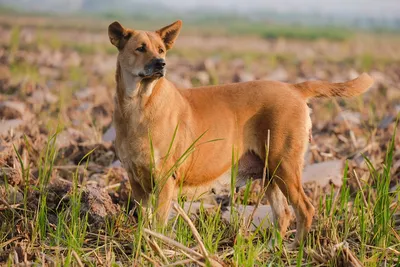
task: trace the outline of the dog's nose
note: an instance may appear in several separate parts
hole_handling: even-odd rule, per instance
[[[164,59],[160,58],[161,59],[156,59],[154,63],[155,68],[158,69],[163,69],[165,67],[166,63]]]

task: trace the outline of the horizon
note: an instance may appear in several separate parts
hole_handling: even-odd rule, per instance
[[[150,8],[154,12],[167,10],[173,13],[222,13],[238,15],[250,17],[253,15],[266,14],[270,13],[278,15],[292,14],[305,16],[310,15],[336,17],[351,17],[355,19],[399,20],[400,20],[400,2],[393,0],[383,0],[379,1],[369,0],[356,0],[349,2],[345,0],[325,0],[321,1],[309,0],[304,0],[300,2],[296,0],[271,1],[257,0],[236,0],[232,2],[231,0],[219,0],[221,1],[207,0],[200,1],[194,0],[171,0],[167,2],[160,0],[128,0],[124,1],[84,0],[42,0],[38,7],[36,0],[0,0],[1,5],[27,11],[67,13],[72,12],[110,12],[117,11],[126,14],[130,14],[139,12],[133,8],[138,5],[142,11]]]

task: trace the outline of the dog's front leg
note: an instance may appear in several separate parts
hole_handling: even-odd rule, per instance
[[[134,213],[134,212],[138,212],[138,209],[141,209],[141,213],[144,214],[150,219],[151,215],[151,213],[149,209],[148,208],[151,203],[150,204],[151,188],[151,183],[146,183],[146,179],[139,179],[135,178],[138,177],[138,173],[133,171],[131,168],[128,172],[129,179],[131,188],[131,196],[134,206],[134,208],[130,211]]]
[[[146,207],[148,206],[149,198],[150,194],[144,190],[143,186],[138,182],[135,179],[131,178],[130,181],[131,189],[132,193],[132,197],[136,204],[140,204],[144,207]]]
[[[157,204],[157,208],[156,212],[158,221],[162,225],[166,225],[167,221],[168,221],[169,213],[173,196],[174,195],[175,185],[175,181],[173,177],[169,177],[166,181],[161,184],[160,185],[160,189],[158,195]]]

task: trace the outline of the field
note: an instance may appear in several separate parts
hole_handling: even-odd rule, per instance
[[[2,11],[0,24],[0,265],[11,266],[287,266],[398,266],[400,261],[400,137],[396,134],[398,115],[400,111],[400,34],[396,32],[371,32],[348,29],[265,25],[237,22],[217,24],[211,21],[186,25],[174,48],[168,54],[167,78],[181,88],[262,79],[299,82],[309,79],[340,81],[351,79],[366,71],[376,80],[374,86],[364,95],[350,99],[313,99],[309,104],[312,109],[313,137],[306,156],[305,189],[317,210],[311,231],[305,243],[297,251],[288,251],[285,246],[295,235],[295,220],[287,237],[280,238],[268,220],[270,211],[258,184],[248,184],[231,197],[231,204],[222,208],[211,204],[223,196],[215,195],[204,204],[184,202],[183,198],[176,203],[173,215],[166,229],[159,229],[139,208],[133,215],[127,175],[116,157],[112,142],[114,138],[112,123],[113,97],[115,90],[114,74],[117,50],[108,42],[107,25],[116,19],[38,16],[6,13]],[[127,20],[123,23],[132,28],[155,30],[173,21],[152,22]],[[269,246],[272,236],[274,247]]]

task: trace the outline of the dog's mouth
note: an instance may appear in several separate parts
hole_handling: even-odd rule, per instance
[[[158,71],[150,73],[141,72],[137,75],[139,75],[139,77],[144,78],[160,78],[164,76],[165,75],[165,71],[161,70],[159,71]]]

